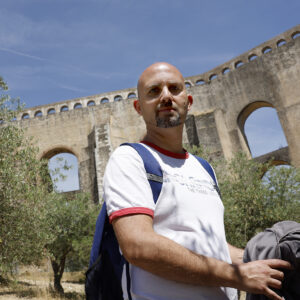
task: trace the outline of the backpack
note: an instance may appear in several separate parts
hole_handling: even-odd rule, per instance
[[[282,282],[282,288],[279,290],[274,290],[277,294],[287,300],[293,300],[300,299],[300,224],[293,221],[282,221],[275,224],[270,228],[268,228],[254,236],[247,244],[244,253],[243,261],[246,262],[263,259],[280,259],[288,261],[292,264],[293,268],[292,270],[283,270],[284,274],[284,278]],[[247,294],[246,300],[267,300],[267,296],[248,293]]]
[[[131,300],[130,285],[131,287],[129,272],[129,264],[121,254],[119,250],[119,246],[112,226],[109,222],[106,207],[106,203],[104,202],[97,220],[93,243],[91,251],[89,267],[85,275],[85,291],[87,300],[123,300],[123,295],[121,283],[122,273],[125,265],[126,271],[128,300]],[[120,146],[127,145],[133,147],[141,157],[143,161],[149,183],[152,191],[154,204],[157,202],[162,186],[163,180],[163,176],[161,168],[159,164],[150,151],[140,144],[136,143],[125,143]],[[209,174],[215,183],[214,186],[218,193],[220,193],[213,169],[207,161],[197,156],[194,156]]]

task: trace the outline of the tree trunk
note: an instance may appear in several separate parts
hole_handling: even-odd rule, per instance
[[[61,284],[61,281],[64,270],[65,264],[66,256],[62,256],[58,262],[56,260],[52,260],[51,258],[51,264],[53,269],[54,275],[54,289],[59,293],[63,294],[64,292],[64,290]]]
[[[58,274],[54,274],[54,287],[55,291],[56,291],[61,294],[65,293],[64,292],[64,290],[61,284],[61,276]]]
[[[1,275],[0,273],[0,284],[4,285],[8,285],[9,281],[8,279],[2,276]]]

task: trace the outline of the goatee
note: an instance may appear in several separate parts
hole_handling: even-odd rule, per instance
[[[156,119],[156,123],[157,127],[162,128],[166,128],[175,127],[181,124],[181,120],[179,115],[175,115],[177,116],[167,116],[161,117],[157,116]]]

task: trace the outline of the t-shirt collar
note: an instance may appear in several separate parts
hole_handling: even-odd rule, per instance
[[[141,141],[141,143],[145,144],[156,150],[161,153],[167,156],[178,159],[187,159],[189,157],[189,153],[184,149],[184,153],[175,153],[162,148],[150,142],[146,141]]]

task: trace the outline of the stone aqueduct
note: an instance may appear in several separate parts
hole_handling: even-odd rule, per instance
[[[300,167],[300,25],[291,29],[206,73],[185,78],[187,88],[194,98],[193,107],[186,122],[184,137],[186,143],[195,144],[201,144],[210,148],[215,155],[222,155],[226,158],[230,158],[236,151],[241,150],[251,156],[244,130],[244,125],[247,118],[255,109],[262,107],[275,107],[289,146],[264,155],[261,159],[267,159],[272,155],[277,163],[289,163]],[[133,109],[132,98],[136,98],[136,87],[113,92],[69,100],[31,108],[23,111],[18,117],[19,125],[27,129],[26,134],[33,136],[40,151],[40,157],[50,158],[56,154],[63,152],[74,154],[78,158],[80,189],[91,192],[94,196],[95,201],[102,192],[102,178],[106,163],[111,152],[121,143],[127,141],[133,142],[139,141],[145,132],[145,128],[142,120]]]

